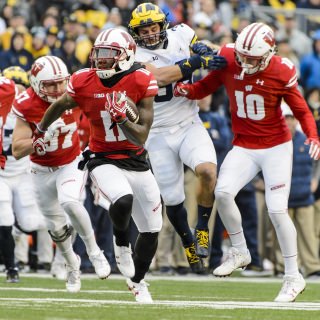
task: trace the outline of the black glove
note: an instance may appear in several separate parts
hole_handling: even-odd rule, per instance
[[[199,42],[195,42],[191,47],[191,51],[192,49],[193,53],[200,55],[205,55],[207,53],[211,53],[214,51],[210,47],[203,43],[198,41]]]
[[[222,56],[220,56],[216,55],[216,52],[211,52],[213,53],[208,53],[201,56],[200,55],[201,61],[201,66],[203,69],[214,70],[219,70],[225,68],[227,65],[227,60]]]

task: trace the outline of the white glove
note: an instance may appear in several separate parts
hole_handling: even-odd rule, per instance
[[[59,133],[59,129],[64,126],[65,126],[65,123],[63,119],[61,118],[59,118],[51,124],[48,128],[45,134],[44,138],[44,142],[48,142],[51,141],[52,138]]]

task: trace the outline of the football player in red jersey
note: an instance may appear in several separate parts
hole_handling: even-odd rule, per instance
[[[4,169],[5,165],[6,159],[5,155],[3,154],[2,145],[2,138],[3,140],[2,133],[3,135],[2,130],[3,126],[5,123],[7,116],[11,109],[13,101],[14,101],[16,91],[15,84],[13,81],[2,76],[0,76],[0,131],[0,170]]]
[[[65,111],[78,106],[89,120],[91,136],[89,142],[89,149],[83,153],[85,159],[78,165],[87,167],[93,182],[97,185],[100,193],[106,200],[110,201],[109,213],[113,223],[115,256],[120,271],[128,278],[127,282],[138,302],[151,303],[152,299],[144,279],[157,248],[158,234],[162,226],[161,202],[159,189],[146,161],[146,152],[143,145],[148,135],[153,119],[153,100],[158,91],[157,83],[152,74],[135,61],[136,44],[130,35],[121,29],[108,29],[100,33],[95,41],[90,57],[92,64],[92,68],[81,70],[73,74],[68,85],[67,92],[49,107],[42,120],[37,126],[38,130],[34,138],[34,145],[45,151],[42,147],[45,130]],[[140,117],[137,123],[131,122],[126,115],[126,95],[136,103]],[[134,256],[132,261],[128,229],[131,214],[139,231],[134,250]],[[119,99],[120,91],[123,99]]]
[[[51,125],[43,142],[44,152],[37,147],[33,145],[32,135],[35,128],[35,123],[39,122],[49,105],[64,93],[70,76],[66,66],[61,59],[54,56],[46,56],[36,60],[32,66],[30,78],[31,87],[22,93],[16,98],[12,109],[17,117],[16,126],[13,133],[13,156],[18,159],[30,154],[32,176],[35,184],[37,201],[42,212],[45,216],[50,235],[66,260],[67,270],[67,278],[66,287],[69,292],[77,292],[81,289],[80,272],[80,258],[73,252],[71,238],[72,228],[67,221],[67,216],[69,217],[72,225],[84,242],[90,259],[99,278],[103,279],[109,276],[111,270],[108,262],[96,242],[89,215],[80,200],[87,175],[77,169],[80,150],[80,145],[76,122],[78,109],[66,110],[56,122]]]
[[[288,214],[288,199],[290,188],[293,150],[291,136],[282,114],[280,106],[282,99],[289,105],[307,137],[305,144],[310,146],[309,155],[314,159],[319,159],[320,144],[314,119],[298,89],[296,70],[292,62],[286,58],[275,56],[275,44],[274,33],[270,27],[262,23],[253,23],[242,30],[234,44],[228,44],[221,48],[220,54],[228,60],[228,67],[222,71],[213,71],[203,79],[193,84],[179,82],[175,89],[175,94],[179,96],[185,96],[191,99],[200,99],[212,93],[222,85],[225,85],[230,102],[234,146],[225,159],[221,167],[215,192],[217,207],[232,242],[231,252],[227,260],[212,273],[217,276],[228,276],[237,268],[246,266],[252,261],[247,248],[241,224],[241,216],[234,199],[240,189],[256,176],[258,172],[262,171],[266,187],[265,196],[269,215],[277,234],[285,264],[285,271],[283,287],[274,301],[281,302],[290,302],[295,300],[298,294],[304,290],[305,282],[298,269],[297,260],[297,251],[296,230]]]

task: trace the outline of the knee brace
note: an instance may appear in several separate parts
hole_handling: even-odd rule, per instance
[[[48,231],[53,241],[57,243],[58,242],[63,242],[73,234],[73,227],[70,225],[65,225],[61,230],[55,231]]]
[[[115,228],[119,230],[124,231],[128,228],[132,211],[133,195],[129,194],[120,198],[114,203],[110,205],[109,213],[112,221]]]

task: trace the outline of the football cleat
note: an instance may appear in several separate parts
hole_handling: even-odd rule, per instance
[[[67,272],[65,263],[63,262],[53,260],[50,271],[51,275],[55,278],[59,280],[66,280],[67,276]]]
[[[248,250],[246,254],[241,253],[237,248],[231,247],[226,260],[218,267],[213,271],[213,275],[221,277],[225,276],[229,276],[233,273],[232,272],[239,268],[244,268],[249,264],[251,263],[251,256]]]
[[[18,268],[9,268],[6,273],[6,282],[9,283],[18,283],[19,281],[19,279]]]
[[[196,252],[199,257],[204,258],[208,257],[209,255],[209,230],[207,229],[195,229],[195,233],[194,234],[196,241]]]
[[[96,273],[100,279],[105,279],[109,276],[111,272],[111,268],[106,258],[103,253],[103,251],[100,251],[97,255],[93,255],[89,256],[89,258],[91,262],[94,267]]]
[[[135,274],[135,268],[134,263],[132,257],[131,245],[129,243],[129,247],[123,246],[117,246],[116,244],[115,237],[113,237],[114,246],[115,258],[117,265],[118,268],[122,275],[123,275],[127,278],[132,278]]]
[[[75,266],[66,265],[67,271],[67,275],[66,288],[68,292],[73,293],[79,292],[81,288],[80,269],[81,261],[80,257],[77,255],[78,260],[78,264]]]
[[[192,243],[192,245],[184,248],[187,259],[189,264],[192,271],[193,272],[197,274],[201,274],[205,273],[205,271],[202,259],[196,254],[195,245],[195,243]]]
[[[148,304],[153,303],[153,302],[152,298],[148,289],[149,284],[142,280],[138,283],[133,282],[129,279],[127,279],[127,284],[129,289],[133,294],[134,295],[137,302],[140,303]]]
[[[291,276],[285,275],[283,278],[283,284],[281,289],[278,295],[275,299],[274,301],[277,302],[294,302],[297,296],[305,290],[306,284],[306,283],[302,275],[299,272],[298,276]]]

